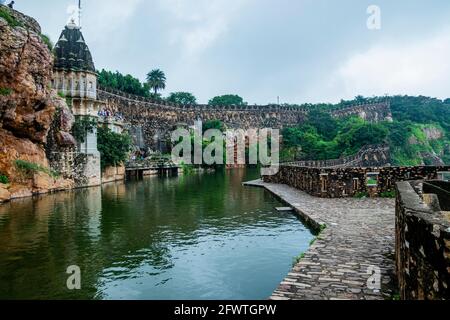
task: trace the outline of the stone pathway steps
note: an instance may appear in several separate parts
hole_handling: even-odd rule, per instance
[[[250,186],[264,187],[294,208],[300,217],[315,228],[319,228],[323,223],[327,226],[304,256],[282,282],[270,298],[272,300],[379,300],[388,299],[392,295],[394,266],[394,252],[395,238],[394,234],[395,220],[395,201],[391,199],[357,199],[353,198],[331,199],[316,198],[301,191],[285,185],[269,184],[258,180],[244,184]],[[380,271],[381,275],[381,290],[374,289],[376,281],[371,282],[371,270]]]

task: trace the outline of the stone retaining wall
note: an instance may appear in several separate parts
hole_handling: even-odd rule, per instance
[[[426,200],[436,198],[419,194],[428,190],[422,190],[420,184],[407,182],[398,182],[397,187],[396,224],[396,266],[401,298],[407,300],[446,300],[450,298],[450,215],[435,207],[436,203]],[[450,184],[439,183],[440,188],[445,186],[446,191],[450,193]]]
[[[102,173],[102,183],[108,183],[117,181],[121,181],[125,180],[126,177],[125,166],[123,165],[119,166],[113,166],[105,168]]]
[[[291,166],[281,166],[277,175],[263,177],[264,182],[284,184],[291,186],[306,192],[311,195],[324,198],[333,198],[352,197],[366,194],[372,197],[380,196],[388,192],[394,192],[396,182],[408,180],[417,180],[421,179],[434,180],[438,178],[438,173],[450,171],[450,166],[444,167],[385,167],[379,168],[375,167],[371,168],[318,168]]]

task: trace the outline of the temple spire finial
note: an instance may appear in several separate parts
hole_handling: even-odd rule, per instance
[[[81,21],[82,11],[81,0],[79,0],[78,3],[78,21],[79,19],[78,24],[81,29]]]

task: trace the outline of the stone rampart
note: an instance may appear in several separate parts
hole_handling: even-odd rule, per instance
[[[428,182],[401,182],[397,184],[396,225],[396,266],[401,298],[405,300],[446,300],[450,298],[450,214],[441,208],[439,202],[444,207],[450,205],[448,198],[450,191],[450,183],[432,181]],[[438,194],[429,194],[434,190],[441,190]],[[428,184],[428,188],[421,187]],[[447,198],[443,197],[446,193]]]
[[[264,182],[284,184],[294,187],[314,196],[325,198],[338,198],[359,196],[365,195],[373,197],[382,196],[395,191],[395,184],[400,181],[415,180],[423,179],[430,180],[436,180],[441,172],[450,172],[450,166],[444,167],[431,167],[427,166],[419,167],[374,167],[360,168],[356,167],[352,168],[319,168],[282,165],[279,171],[276,175],[268,176],[263,177]]]
[[[232,106],[214,107],[206,105],[175,105],[162,101],[156,101],[146,98],[127,94],[119,91],[103,88],[98,88],[98,99],[104,101],[111,111],[122,114],[126,122],[143,133],[145,144],[150,147],[159,149],[162,140],[168,140],[168,134],[177,126],[181,125],[192,126],[196,120],[208,121],[213,120],[221,120],[228,128],[237,129],[247,129],[270,128],[279,129],[300,124],[305,121],[309,112],[308,109],[275,105],[257,106],[246,105],[242,106]],[[334,117],[359,116],[369,121],[390,120],[390,108],[389,103],[380,103],[381,104],[360,105],[329,111]]]

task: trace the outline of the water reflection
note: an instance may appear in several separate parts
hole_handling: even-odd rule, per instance
[[[0,207],[0,298],[16,298],[112,299],[266,299],[289,270],[292,258],[307,248],[312,235],[292,215],[275,213],[274,207],[281,205],[264,190],[241,187],[242,181],[257,177],[257,171],[236,170],[227,172],[162,179],[149,178],[139,182],[109,184],[99,188],[86,189],[13,202]],[[82,271],[82,291],[68,291],[65,286],[67,278],[65,272],[68,265],[79,265]]]

